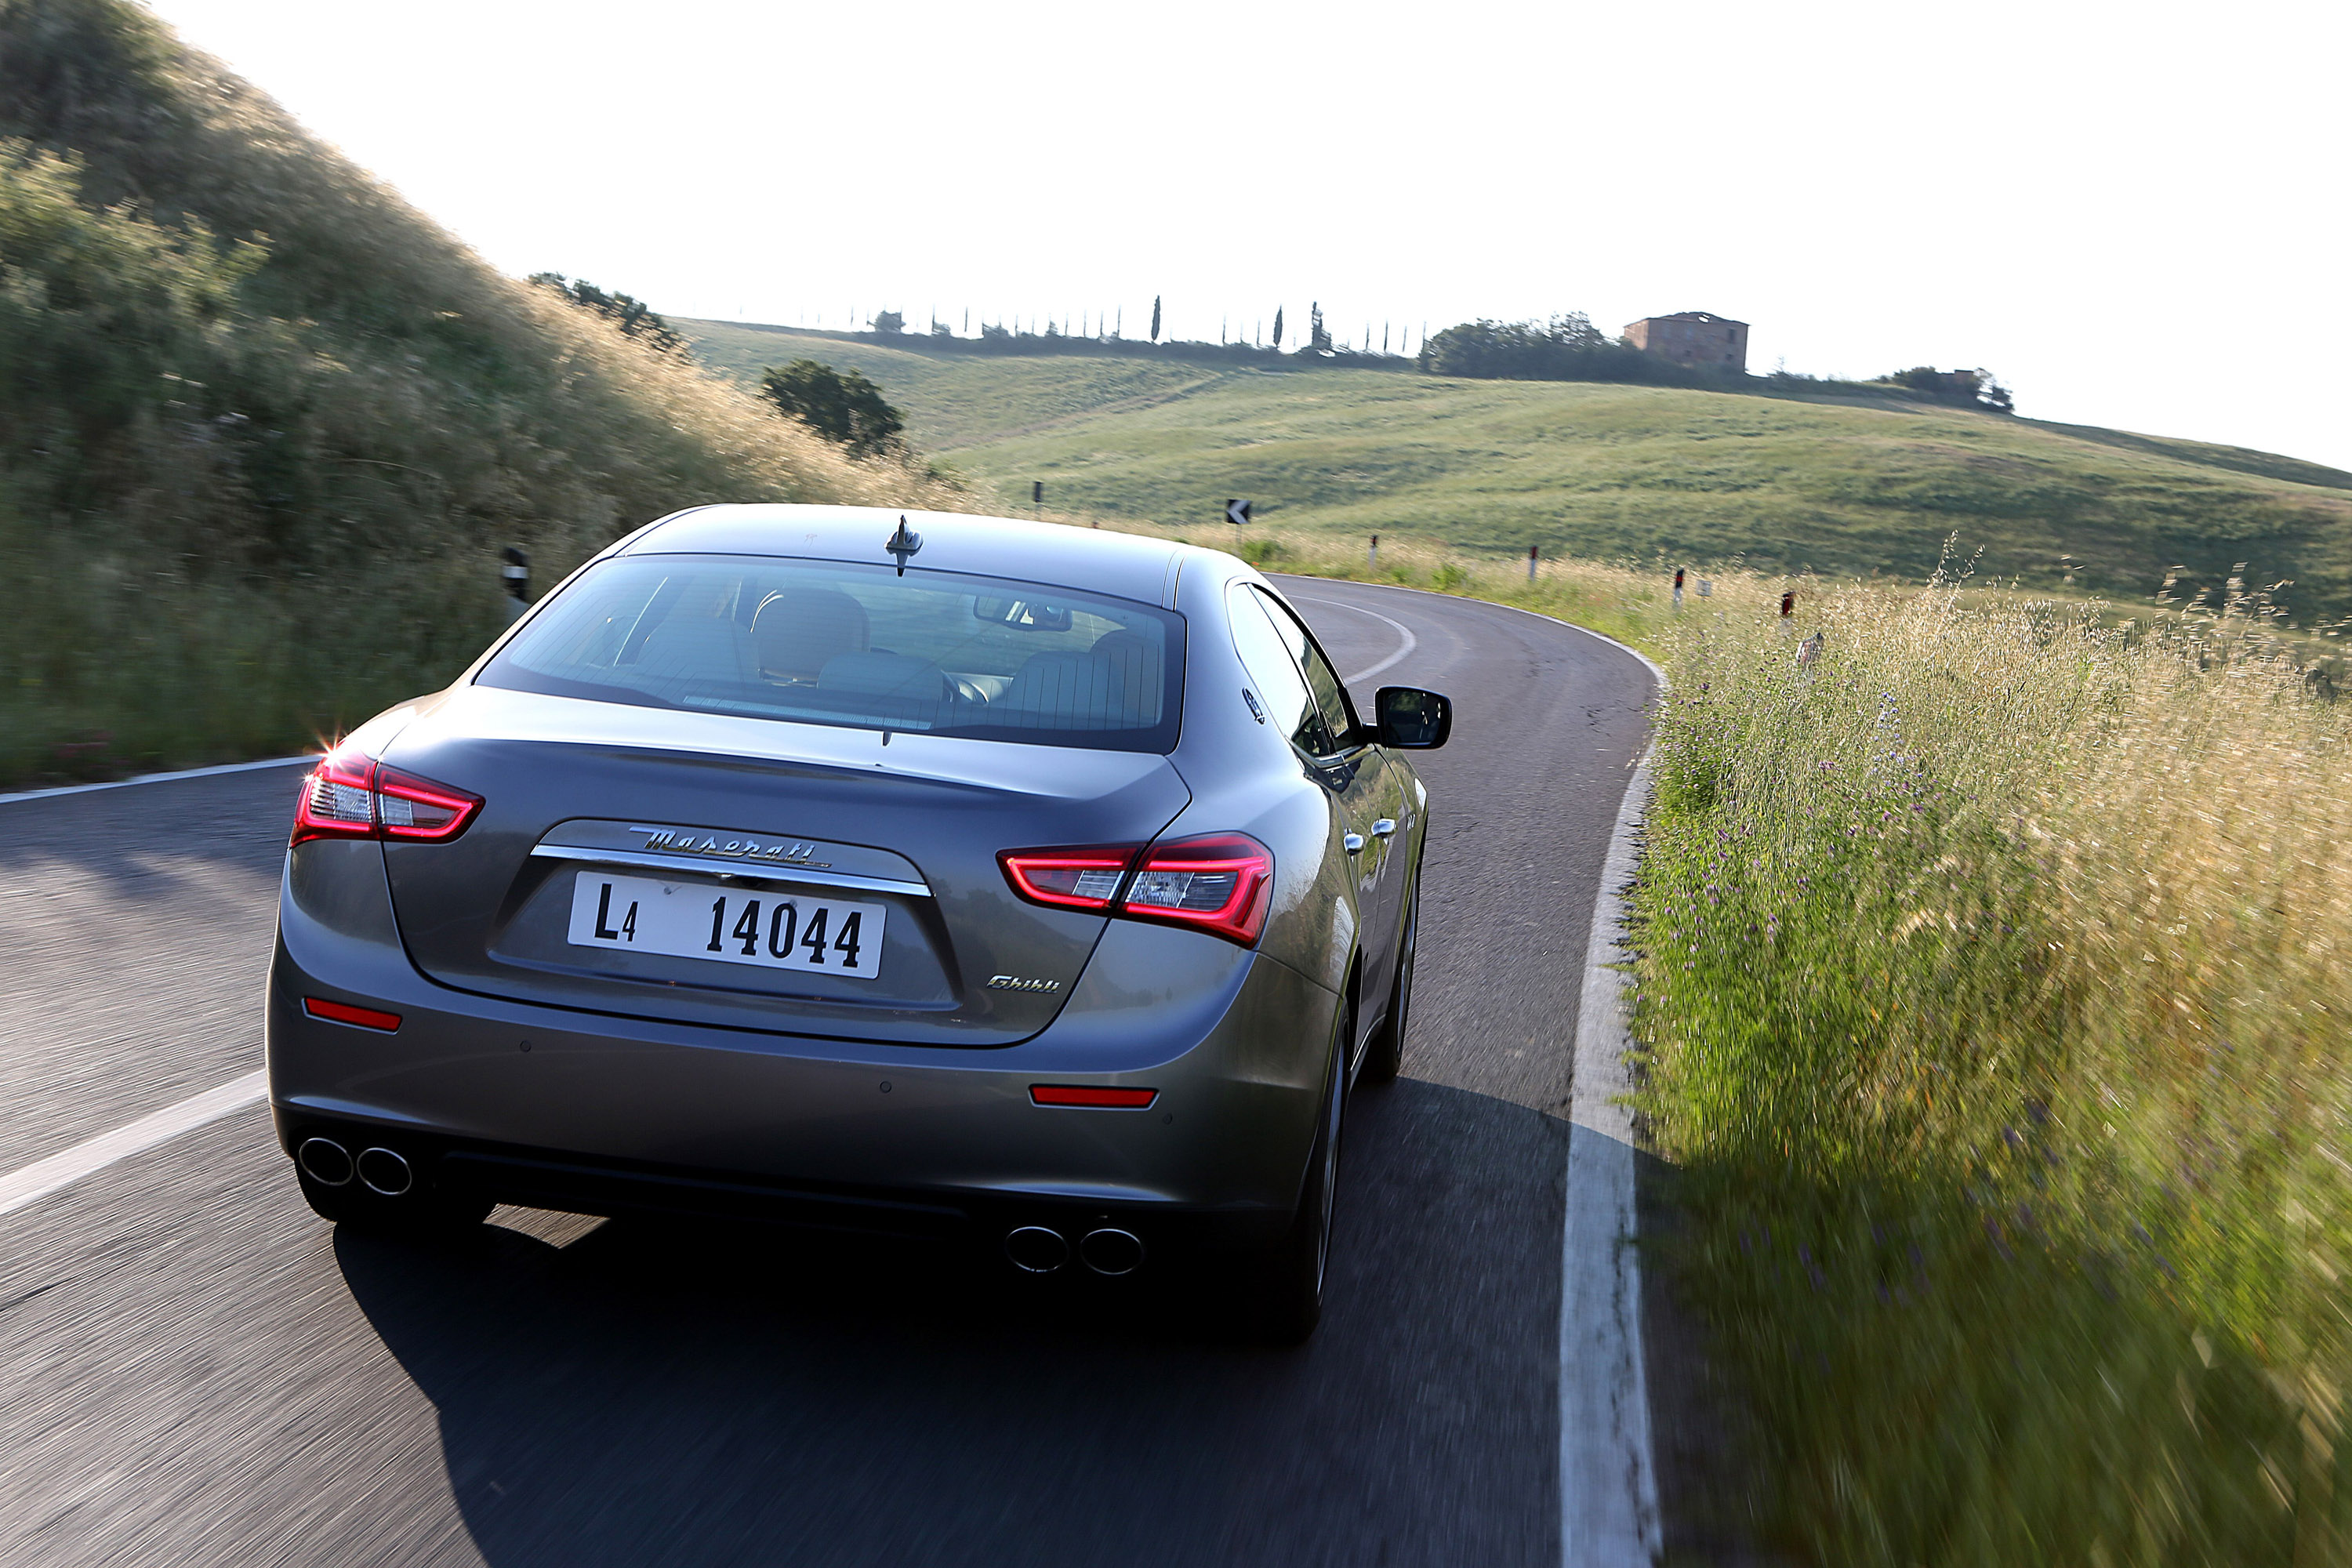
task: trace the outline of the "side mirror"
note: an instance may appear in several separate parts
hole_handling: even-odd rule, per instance
[[[1451,733],[1452,710],[1450,700],[1443,695],[1423,689],[1402,687],[1384,687],[1378,690],[1374,704],[1378,739],[1381,744],[1401,749],[1433,749],[1444,745]]]

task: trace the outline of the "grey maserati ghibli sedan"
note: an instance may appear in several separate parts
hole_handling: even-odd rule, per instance
[[[269,1094],[279,1138],[311,1207],[339,1223],[467,1226],[499,1202],[601,1215],[700,1214],[975,1242],[1024,1272],[1219,1268],[1276,1337],[1303,1337],[1319,1315],[1344,1108],[1353,1083],[1395,1074],[1410,1004],[1427,792],[1403,753],[1445,742],[1452,710],[1442,695],[1391,686],[1360,714],[1307,625],[1264,578],[1234,556],[1157,540],[1001,519],[830,507],[729,505],[683,510],[622,539],[543,598],[449,688],[379,715],[333,747],[300,788],[266,1005]]]

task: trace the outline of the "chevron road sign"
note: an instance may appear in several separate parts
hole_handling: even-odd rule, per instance
[[[1252,504],[1249,500],[1228,499],[1224,504],[1224,519],[1238,529],[1249,522],[1252,517]]]

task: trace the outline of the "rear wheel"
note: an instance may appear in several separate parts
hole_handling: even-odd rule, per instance
[[[1319,1321],[1328,1257],[1343,1107],[1347,1044],[1353,1033],[1354,1007],[1344,1004],[1330,1054],[1330,1065],[1299,1205],[1287,1233],[1263,1262],[1255,1293],[1257,1324],[1265,1339],[1277,1344],[1298,1344],[1312,1335]]]
[[[1406,894],[1403,926],[1387,1015],[1367,1045],[1359,1079],[1382,1083],[1393,1079],[1401,1070],[1402,1044],[1409,1021],[1417,935],[1419,870],[1417,866]]]

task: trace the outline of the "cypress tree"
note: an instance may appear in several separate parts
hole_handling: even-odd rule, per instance
[[[1273,327],[1272,345],[1279,351],[1283,335],[1283,327],[1284,320],[1282,308],[1278,307]]]
[[[1160,333],[1161,321],[1160,297],[1156,295],[1153,302],[1150,328],[1150,340],[1156,343]]]

